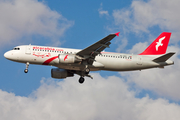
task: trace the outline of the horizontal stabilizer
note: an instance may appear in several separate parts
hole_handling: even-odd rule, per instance
[[[169,58],[175,54],[174,52],[170,52],[172,53],[168,53],[157,58],[152,61],[156,62],[164,62],[169,59]]]

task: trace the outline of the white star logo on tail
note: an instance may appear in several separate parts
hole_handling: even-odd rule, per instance
[[[165,38],[165,36],[161,38],[160,37],[159,42],[156,42],[156,51],[158,51],[159,46],[163,46],[162,42]]]

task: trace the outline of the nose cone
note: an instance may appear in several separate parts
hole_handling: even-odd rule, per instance
[[[6,52],[5,54],[4,52],[4,57],[9,60],[14,61],[18,61],[19,59],[19,54],[15,51],[9,50],[11,51]]]
[[[9,51],[5,53],[4,56],[6,59],[10,59],[11,53]]]
[[[7,58],[8,54],[6,53],[8,52],[4,53],[4,57]]]

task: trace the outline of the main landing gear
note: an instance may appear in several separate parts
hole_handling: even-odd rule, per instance
[[[23,71],[26,73],[28,73],[29,62],[27,62],[26,65],[26,69]]]
[[[90,75],[88,74],[84,74],[86,75],[80,77],[79,80],[80,85],[81,84],[85,81],[84,76],[90,77],[92,79],[94,78]]]
[[[90,70],[86,65],[86,67],[83,72],[82,70],[80,74],[78,74],[82,77],[79,78],[79,82],[80,84],[84,83],[85,79],[84,80],[84,76],[90,77],[92,79],[94,78],[90,75],[89,74]]]

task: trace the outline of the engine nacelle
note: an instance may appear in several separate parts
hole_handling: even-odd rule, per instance
[[[76,55],[68,54],[60,54],[59,57],[59,62],[62,63],[75,63],[83,61],[82,60],[77,58]]]
[[[51,69],[51,77],[54,78],[60,79],[68,77],[73,77],[74,75],[75,74],[71,73],[64,69],[54,68],[55,69]]]

